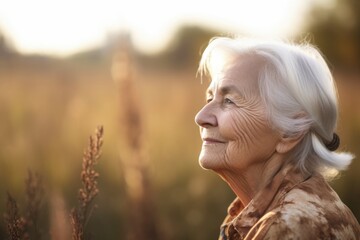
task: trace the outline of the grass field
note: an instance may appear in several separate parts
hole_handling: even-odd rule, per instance
[[[111,78],[110,64],[81,64],[65,60],[23,59],[10,59],[0,62],[0,194],[0,211],[5,212],[6,191],[9,191],[17,200],[21,209],[24,204],[24,182],[28,169],[39,173],[43,178],[45,193],[40,219],[44,239],[67,239],[70,233],[70,211],[76,203],[80,181],[79,177],[83,150],[86,146],[88,137],[98,125],[103,125],[105,133],[102,156],[97,167],[100,173],[99,182],[100,192],[95,201],[98,206],[93,213],[88,225],[93,235],[93,239],[125,239],[126,229],[132,224],[127,216],[135,209],[130,209],[126,197],[126,181],[124,177],[130,156],[124,146],[124,125],[121,114],[124,105],[134,103],[121,101],[119,88]],[[180,71],[155,71],[136,69],[133,76],[135,88],[134,92],[143,125],[142,132],[144,139],[143,149],[145,153],[146,163],[153,202],[154,218],[162,239],[214,239],[218,234],[218,228],[225,215],[227,206],[234,196],[227,186],[215,174],[203,170],[198,166],[197,158],[201,143],[194,117],[204,102],[204,91],[207,86],[196,79],[194,70]],[[360,76],[337,73],[336,77],[341,101],[339,131],[342,141],[341,148],[360,155]],[[360,221],[360,174],[360,159],[355,159],[351,167],[332,183],[342,199],[352,210]],[[5,239],[6,233],[5,225],[1,222],[0,239]],[[62,229],[63,236],[55,230]]]

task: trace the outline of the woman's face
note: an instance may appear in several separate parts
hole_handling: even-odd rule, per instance
[[[230,64],[220,69],[216,72],[212,74],[212,80],[207,92],[207,102],[203,108],[199,111],[195,118],[196,123],[199,125],[201,136],[203,143],[199,159],[200,164],[203,168],[210,169],[217,171],[226,170],[243,170],[254,164],[262,163],[269,159],[275,151],[276,144],[279,140],[279,136],[277,132],[269,126],[266,114],[265,105],[260,96],[258,78],[258,72],[262,64],[256,57],[249,56],[236,60],[236,64]]]

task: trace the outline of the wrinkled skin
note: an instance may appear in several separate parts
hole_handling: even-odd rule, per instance
[[[359,239],[360,234],[358,222],[351,212],[326,182],[319,173],[305,174],[291,164],[291,151],[302,139],[307,130],[296,135],[283,134],[272,126],[267,116],[266,104],[260,96],[258,74],[264,63],[254,56],[243,56],[237,59],[231,59],[227,58],[210,71],[212,80],[207,92],[207,102],[196,116],[195,121],[199,126],[203,143],[199,159],[200,164],[203,168],[213,170],[225,180],[237,196],[230,208],[228,214],[221,228],[220,239],[355,239]]]
[[[237,189],[242,192],[248,192],[248,195],[253,195],[256,190],[267,167],[273,160],[277,145],[279,141],[279,135],[277,131],[271,127],[267,118],[265,109],[266,105],[261,99],[258,82],[258,71],[262,63],[254,57],[244,57],[246,58],[236,60],[236,64],[227,64],[220,70],[212,74],[212,80],[207,92],[207,102],[203,108],[199,111],[195,118],[196,123],[200,126],[201,137],[203,141],[202,149],[199,158],[200,165],[204,168],[214,170],[227,181],[236,193]],[[248,196],[250,200],[252,196]]]

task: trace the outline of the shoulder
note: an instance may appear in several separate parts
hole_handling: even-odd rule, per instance
[[[321,179],[316,179],[311,183],[306,183],[294,188],[279,200],[277,205],[270,211],[265,214],[259,221],[256,228],[259,236],[262,235],[261,239],[356,239],[360,238],[360,227],[355,218],[351,212],[326,182],[322,182]],[[318,185],[312,189],[313,182],[322,185],[320,190]]]

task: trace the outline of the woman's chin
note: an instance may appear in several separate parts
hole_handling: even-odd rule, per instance
[[[213,159],[205,158],[200,156],[199,160],[199,164],[203,169],[212,170],[219,168],[219,162]]]

